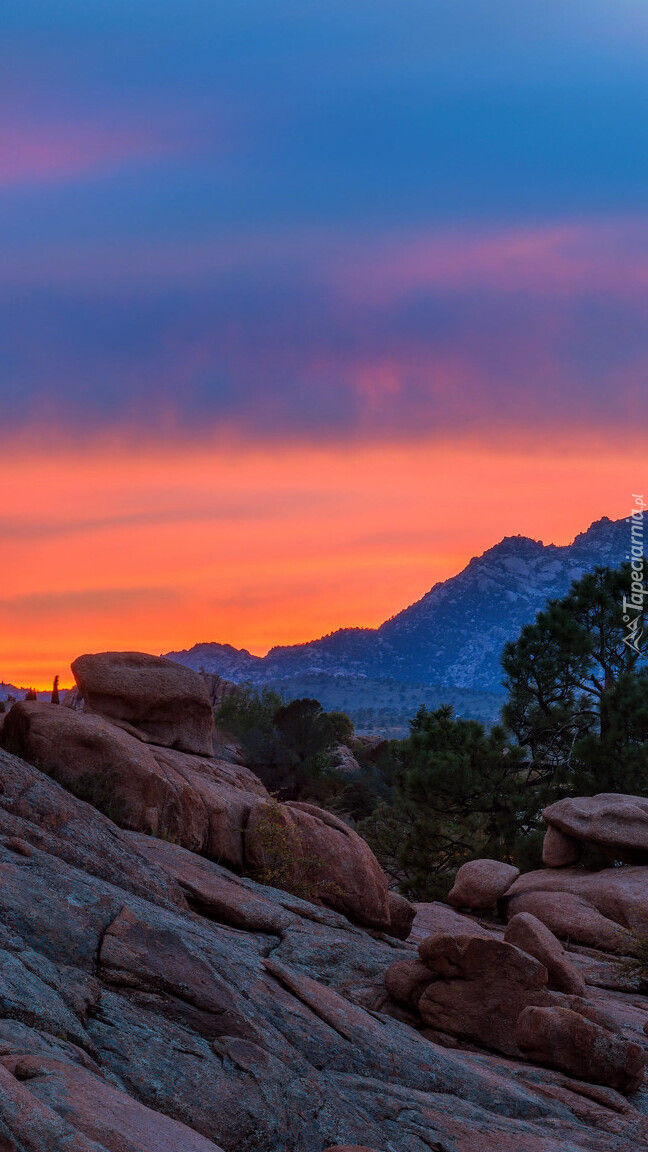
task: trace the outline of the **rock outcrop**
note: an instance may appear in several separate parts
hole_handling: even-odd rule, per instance
[[[413,905],[389,890],[370,847],[338,817],[306,803],[277,804],[245,764],[167,744],[191,744],[198,729],[172,704],[166,720],[149,699],[149,727],[129,718],[21,701],[6,715],[0,765],[0,1148],[15,1152],[227,1152],[275,1149],[279,1152],[351,1152],[500,1149],[504,1152],[629,1152],[648,1145],[642,1088],[648,999],[584,984],[583,973],[601,974],[601,962],[569,954],[523,902],[548,898],[569,917],[576,906],[588,928],[605,926],[620,949],[648,917],[645,868],[551,869],[515,878],[491,860],[463,875],[476,910],[506,907],[511,918],[506,929],[491,914],[480,922],[439,903]],[[182,694],[170,686],[164,699],[177,702]],[[132,686],[122,699],[144,699]]]
[[[511,887],[505,897],[506,914],[510,918],[521,912],[530,913],[545,924],[555,935],[595,948],[618,953],[630,953],[635,949],[634,934],[648,933],[648,867],[607,868],[594,872],[579,868],[547,869],[536,871],[520,876]]]
[[[416,1010],[395,1007],[384,985],[394,959],[406,967],[412,1004],[416,1002],[411,965],[423,967],[428,983],[443,984],[439,969],[461,970],[467,987],[484,961],[477,953],[491,943],[489,932],[466,949],[451,936],[445,951],[427,945],[422,952],[436,965],[437,977],[411,944],[365,931],[334,910],[233,874],[228,868],[169,841],[122,829],[36,768],[0,750],[0,1145],[17,1152],[251,1152],[254,1148],[304,1152],[341,1148],[422,1152],[431,1148],[473,1152],[490,1147],[517,1152],[629,1152],[648,1143],[648,1120],[613,1090],[588,1084],[547,1066],[534,1065],[515,1056],[501,1062],[488,1045],[479,1051],[449,1051],[411,1025]],[[528,984],[539,983],[539,962],[519,953]],[[622,1005],[641,1046],[648,1040]]]
[[[604,793],[589,797],[564,798],[544,810],[543,817],[549,826],[548,843],[543,857],[545,864],[556,867],[575,862],[573,854],[579,844],[593,845],[605,851],[611,858],[637,864],[648,864],[648,798],[610,793]],[[556,831],[564,838],[557,840]],[[570,849],[573,857],[568,859]]]
[[[72,663],[72,670],[85,704],[86,711],[97,713],[147,741],[194,754],[211,756],[214,725],[212,705],[207,685],[201,675],[173,661],[138,652],[107,652],[80,656]]]
[[[406,936],[409,904],[396,900],[390,909],[387,881],[367,843],[342,820],[310,804],[273,802],[260,780],[245,766],[160,745],[124,719],[136,713],[121,706],[122,696],[114,696],[123,718],[118,722],[99,715],[36,702],[19,702],[7,715],[1,738],[3,746],[46,772],[78,796],[97,806],[124,828],[166,838],[247,874],[260,876],[322,901],[368,927],[390,931],[394,914],[394,935]],[[185,716],[200,715],[202,682],[198,675],[171,662],[150,657],[143,661],[145,691],[137,698],[138,679],[126,681],[138,708],[144,699],[149,716],[162,716],[162,704],[170,702],[170,715],[177,720],[178,676],[182,682]],[[111,661],[99,656],[97,673],[93,657],[81,657],[80,681],[111,685],[116,674]],[[148,694],[162,683],[160,708],[154,707]],[[198,680],[198,695],[191,701],[192,684],[184,682],[185,674]],[[86,700],[101,705],[103,697],[90,693]],[[105,663],[112,669],[102,680]],[[132,660],[133,677],[140,666]],[[121,656],[114,666],[122,668]]]
[[[494,909],[520,873],[519,869],[511,865],[498,861],[486,859],[478,859],[466,863],[459,868],[452,888],[448,896],[449,903],[456,907],[469,909],[477,911]]]
[[[515,1039],[519,1048],[529,1059],[558,1069],[567,1074],[626,1092],[636,1091],[641,1086],[644,1076],[644,1055],[638,1044],[631,1043],[582,1015],[563,1007],[527,1007],[520,1015],[515,1028]]]
[[[429,938],[419,946],[419,956],[433,977],[418,1000],[418,1010],[424,1022],[433,1029],[475,1042],[509,1055],[518,1054],[518,1048],[514,1036],[516,1022],[523,1009],[531,1005],[544,1006],[553,1003],[547,988],[547,971],[539,961],[514,946],[492,938],[486,939],[476,936],[440,936]]]
[[[533,953],[495,937],[436,935],[419,944],[419,958],[400,959],[390,966],[385,976],[386,988],[393,1000],[409,1013],[410,1022],[419,1018],[429,1030],[428,1036],[442,1042],[466,1042],[513,1057],[521,1057],[585,1080],[625,1092],[634,1092],[643,1084],[645,1044],[628,1039],[615,1016],[584,996],[585,983],[564,955],[558,944],[542,925],[520,915],[513,935],[547,956],[555,976],[571,994],[564,995],[548,988],[548,970]]]
[[[18,702],[7,715],[2,737],[3,745],[30,763],[34,764],[82,798],[102,808],[118,822],[147,833],[171,835],[193,850],[203,851],[207,840],[207,815],[198,791],[170,765],[158,761],[151,747],[99,716],[86,714],[51,704],[32,702]]]
[[[560,942],[542,922],[529,913],[521,912],[512,917],[507,926],[504,936],[504,941],[517,947],[538,960],[546,968],[548,975],[548,988],[583,997],[585,991],[585,981],[568,957]]]

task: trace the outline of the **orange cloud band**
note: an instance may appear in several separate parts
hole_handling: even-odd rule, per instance
[[[629,493],[636,490],[646,455],[640,445],[622,448],[602,443],[545,443],[541,433],[528,444],[417,441],[399,444],[261,447],[251,444],[176,445],[78,450],[17,447],[0,461],[0,481],[5,497],[0,523],[3,568],[0,607],[0,680],[45,688],[57,672],[69,684],[69,663],[81,651],[130,648],[158,652],[211,639],[263,652],[272,645],[304,641],[346,625],[375,626],[506,535],[520,533],[563,545],[603,514],[616,518],[627,513]]]

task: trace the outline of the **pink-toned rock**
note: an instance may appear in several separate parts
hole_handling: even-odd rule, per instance
[[[578,841],[560,831],[552,825],[549,826],[543,840],[542,859],[544,866],[553,868],[566,867],[578,862],[580,855],[580,846]]]
[[[425,1023],[432,1028],[472,1041],[509,1055],[516,1055],[518,1050],[514,1037],[515,1023],[522,1010],[530,1005],[547,1006],[555,1002],[555,996],[547,990],[547,970],[538,960],[508,943],[476,936],[436,936],[424,941],[419,947],[420,958],[429,969],[433,978],[422,994],[418,1004],[418,1009]]]
[[[214,729],[212,705],[205,681],[199,674],[184,666],[163,658],[136,652],[107,652],[80,656],[72,663],[72,670],[85,703],[85,710],[97,713],[118,724],[147,741],[191,753],[211,756]]]
[[[431,971],[419,958],[412,957],[394,962],[387,970],[385,974],[385,985],[390,996],[398,1003],[404,1006],[416,1008],[425,989],[433,978]]]
[[[448,896],[449,903],[456,907],[461,907],[474,910],[487,910],[495,908],[499,899],[503,896],[521,873],[516,867],[495,860],[481,859],[468,862],[460,867],[457,873],[453,887]]]
[[[441,902],[419,902],[414,904],[416,915],[409,938],[410,943],[418,944],[428,937],[440,934],[457,935],[476,935],[486,938],[490,938],[491,934],[488,930],[469,917],[460,914]]]
[[[241,880],[233,874],[225,875],[212,862],[170,842],[134,833],[127,833],[136,849],[180,884],[191,906],[204,917],[251,932],[271,933],[281,935],[291,921],[291,916],[275,903],[249,891]]]
[[[564,798],[544,810],[543,817],[548,824],[572,839],[597,846],[608,851],[610,855],[632,863],[648,863],[648,798],[610,793],[604,793],[589,797]]]
[[[515,1039],[519,1048],[530,1060],[559,1070],[567,1074],[626,1092],[636,1091],[642,1084],[644,1072],[644,1055],[639,1045],[629,1042],[579,1014],[561,1007],[539,1007],[529,1006],[520,1013],[515,1029]]]
[[[581,868],[547,869],[524,874],[514,884],[505,897],[506,915],[510,918],[520,912],[529,912],[543,922],[556,935],[605,951],[632,953],[635,946],[633,932],[644,933],[648,930],[648,867],[630,867],[604,868],[594,873]]]
[[[99,1146],[81,1133],[50,1107],[42,1104],[25,1083],[21,1083],[0,1063],[0,1152],[62,1152],[105,1152],[105,1147]]]
[[[387,930],[391,925],[387,880],[367,843],[340,819],[309,804],[273,805],[262,782],[246,767],[144,743],[101,717],[46,704],[21,702],[6,716],[5,745],[102,810],[116,822],[135,831],[163,836],[252,876],[266,867],[266,855],[275,849],[265,841],[263,827],[269,811],[275,812],[280,826],[288,831],[286,873],[276,872],[270,882],[315,897],[358,922]],[[400,931],[406,927],[408,902],[402,901]]]
[[[407,899],[396,892],[389,891],[389,913],[390,921],[388,930],[389,934],[399,939],[405,940],[409,937],[416,914],[416,909]]]
[[[260,1033],[246,1018],[233,987],[221,978],[200,951],[192,947],[191,935],[176,931],[162,930],[125,906],[107,929],[101,941],[97,967],[102,980],[118,987],[133,988],[148,993],[158,993],[162,990],[174,997],[176,1002],[176,1016],[211,1040],[224,1036],[237,1036],[255,1042],[262,1038]]]
[[[353,1145],[336,1145],[330,1147],[324,1151],[327,1152],[377,1152],[377,1150],[367,1146]]]
[[[293,802],[281,805],[261,805],[251,810],[244,835],[246,868],[252,875],[265,872],[274,849],[274,838],[285,836],[288,849],[284,863],[287,870],[287,887],[305,884],[313,889],[312,895],[358,922],[377,928],[388,928],[390,923],[389,898],[386,878],[367,843],[341,820],[332,814],[309,804]]]
[[[217,1145],[181,1123],[143,1105],[83,1068],[60,1060],[31,1056],[9,1060],[12,1073],[28,1092],[33,1112],[41,1118],[52,1116],[52,1129],[63,1121],[77,1131],[78,1149],[103,1149],[110,1152],[223,1152]],[[62,1139],[59,1147],[76,1151],[77,1145]]]
[[[26,701],[15,704],[7,716],[3,736],[4,747],[35,765],[81,797],[102,810],[117,822],[141,831],[157,834],[164,832],[180,840],[190,849],[201,850],[207,839],[207,814],[198,794],[171,766],[158,764],[149,747],[99,716],[89,715],[52,704]]]
[[[191,755],[172,749],[151,746],[151,751],[161,769],[175,774],[183,780],[197,800],[202,803],[206,816],[205,840],[201,850],[207,855],[240,871],[246,870],[245,830],[253,810],[262,811],[269,797],[261,781],[247,768],[229,763]],[[191,848],[182,838],[177,837],[184,846]]]
[[[568,957],[564,949],[556,937],[543,923],[530,913],[518,913],[509,921],[504,936],[504,940],[539,960],[548,971],[548,987],[565,993],[581,996],[585,995],[585,981]]]

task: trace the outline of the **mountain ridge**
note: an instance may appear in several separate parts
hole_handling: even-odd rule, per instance
[[[215,642],[200,642],[190,649],[166,653],[168,657],[201,671],[216,672],[229,679],[276,685],[286,679],[315,674],[353,678],[388,679],[396,683],[445,686],[476,692],[502,694],[500,659],[504,644],[517,636],[523,625],[532,620],[548,599],[565,595],[572,581],[598,565],[619,565],[627,556],[630,538],[627,517],[614,521],[604,515],[566,545],[547,544],[521,534],[507,536],[477,556],[473,556],[457,575],[435,583],[422,597],[385,620],[378,628],[343,628],[302,644],[273,646],[265,656],[255,656],[246,650]]]

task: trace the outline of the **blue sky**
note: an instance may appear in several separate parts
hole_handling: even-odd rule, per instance
[[[376,625],[505,535],[520,532],[564,544],[600,515],[622,516],[645,471],[645,422],[648,410],[648,9],[643,0],[181,0],[4,0],[0,11],[0,470],[3,595],[0,605],[0,678],[44,685],[80,652],[119,647],[158,652],[212,638],[263,651],[276,642],[299,642],[343,625]]]
[[[621,436],[647,365],[648,10],[635,0],[581,2],[395,0],[225,4],[210,2],[8,0],[1,13],[0,93],[5,111],[0,137],[0,351],[11,426],[35,422],[99,429],[115,424],[191,430],[233,423],[245,434],[286,428],[306,437],[454,427],[461,408],[483,422],[495,396],[504,425],[536,421],[539,402],[549,398],[559,420],[612,420]],[[387,395],[367,406],[365,380],[382,371],[392,379]],[[430,250],[428,272],[406,277],[416,251]],[[458,261],[478,268],[452,283],[453,243]],[[479,255],[484,243],[492,248],[488,270]],[[385,279],[377,300],[374,277]]]

